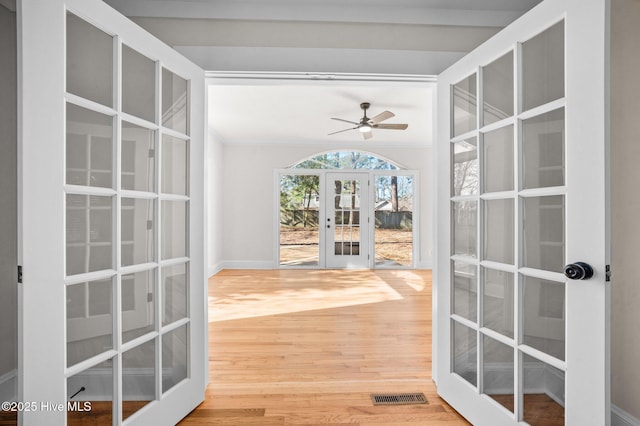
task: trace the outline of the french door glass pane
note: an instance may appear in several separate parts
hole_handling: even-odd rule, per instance
[[[121,185],[122,189],[148,192],[152,192],[156,190],[155,179],[155,150],[154,131],[123,121],[122,122],[121,173]]]
[[[163,295],[162,325],[166,325],[186,317],[187,315],[187,303],[188,299],[187,288],[188,279],[187,272],[187,264],[179,264],[161,268],[161,280]]]
[[[335,212],[334,233],[334,255],[360,255],[360,182],[357,180],[335,180],[334,183],[335,188],[334,201]]]
[[[122,110],[127,113],[144,119],[151,122],[155,121],[156,106],[155,95],[155,62],[137,52],[133,49],[123,44],[122,49]]]
[[[76,185],[113,188],[113,118],[72,104],[66,104],[66,183]]]
[[[66,78],[66,91],[101,104],[113,107],[113,37],[109,35],[71,13],[67,13]]]
[[[112,232],[113,220],[113,198],[108,196],[99,196],[77,195],[67,194],[66,199],[66,275],[71,275],[113,268],[113,236]]]
[[[454,275],[453,302],[453,313],[475,322],[477,321],[477,298],[478,290],[477,269],[475,265],[457,261],[452,262]]]
[[[122,337],[123,344],[152,331],[155,329],[155,309],[154,309],[156,297],[154,282],[155,272],[150,270],[124,275],[121,277],[122,287],[121,293]]]
[[[562,21],[522,44],[522,106],[525,111],[557,99],[564,97],[564,22]]]
[[[453,196],[478,194],[478,163],[477,138],[470,138],[470,139],[452,144],[452,159],[453,165],[452,169],[453,173],[452,180],[452,192]]]
[[[541,269],[556,272],[562,272],[565,262],[565,231],[564,227],[565,213],[565,205],[564,196],[558,195],[556,196],[533,197],[523,198],[524,244],[524,266],[530,268]]]
[[[483,139],[483,176],[484,192],[512,191],[514,188],[514,139],[513,126],[511,125],[489,132],[485,133]]]
[[[188,82],[172,72],[162,67],[162,125],[169,128],[184,134],[188,134],[188,124],[189,114],[188,107],[189,103],[188,94]]]
[[[67,381],[68,405],[67,416],[67,425],[77,425],[86,424],[87,418],[93,415],[93,413],[99,413],[100,424],[111,425],[113,417],[114,383],[113,359],[101,363],[96,365],[68,378]]]
[[[181,381],[188,377],[188,365],[187,361],[188,347],[188,326],[184,325],[163,335],[162,338],[162,358],[163,362],[162,375],[162,389],[163,393],[167,391]]]
[[[279,234],[280,250],[279,261],[281,265],[298,266],[302,265],[317,266],[319,262],[319,223],[320,177],[316,175],[283,175],[280,179],[280,223]]]
[[[506,336],[512,338],[514,337],[514,273],[485,268],[481,268],[484,276],[483,283],[483,301],[482,305],[483,313],[483,326],[489,328]]]
[[[121,229],[121,260],[122,266],[145,263],[155,260],[155,201],[147,199],[121,198],[121,216],[122,220]]]
[[[346,226],[342,225],[336,225],[334,235],[335,246],[334,255],[344,255],[348,256],[355,255],[359,255],[360,235],[360,228],[356,225],[350,225]]]
[[[374,239],[375,266],[386,266],[390,265],[401,266],[412,266],[413,238],[413,176],[375,176],[375,193],[374,214],[375,218]]]
[[[514,73],[513,52],[510,52],[483,68],[482,78],[483,90],[483,124],[487,125],[509,117],[514,115]]]
[[[482,392],[487,395],[493,398],[506,408],[512,412],[514,411],[514,374],[515,368],[513,348],[487,336],[483,336],[483,355],[482,362],[483,388]]]
[[[564,22],[559,22],[520,45],[481,67],[480,71],[450,86],[451,224],[451,370],[510,411],[531,425],[553,424],[554,418],[564,418],[564,373],[523,352],[534,355],[543,354],[565,361],[565,283],[532,277],[539,274],[524,268],[561,273],[565,262],[565,196],[548,194],[563,194],[566,183],[565,118]],[[465,256],[480,259],[480,263],[470,260],[463,262]]]
[[[525,354],[522,355],[523,381],[522,379],[524,421],[533,426],[546,426],[552,424],[558,424],[558,419],[564,419],[565,381],[565,372]],[[540,409],[541,405],[544,409]]]
[[[484,248],[483,259],[509,264],[514,264],[514,199],[499,199],[497,200],[487,200],[483,201],[484,209]]]
[[[161,205],[162,223],[161,227],[162,249],[162,259],[166,259],[184,257],[188,254],[186,244],[187,243],[186,234],[187,203],[182,201],[174,201],[162,200]]]
[[[524,121],[522,125],[523,133],[523,154],[522,163],[523,169],[524,189],[544,187],[561,186],[565,184],[564,173],[565,156],[564,137],[564,129],[565,125],[564,114],[564,107]]]
[[[158,396],[163,386],[165,391],[188,378],[189,342],[188,270],[189,188],[189,82],[148,57],[145,50],[137,51],[135,39],[127,38],[132,47],[122,43],[123,38],[110,35],[71,13],[66,13],[66,83],[65,220],[66,276],[94,272],[90,277],[70,278],[66,285],[67,367],[86,361],[111,349],[119,353],[111,360],[91,367],[67,379],[69,394],[86,387],[73,401],[91,401],[95,410],[100,410],[100,423],[120,423],[121,419],[112,419],[113,401],[122,401],[122,420],[126,419]],[[69,413],[69,425],[87,420]],[[163,335],[155,334],[168,324],[178,325]]]
[[[477,332],[451,319],[452,327],[452,338],[453,346],[452,355],[453,359],[451,364],[454,372],[473,385],[477,387]]]
[[[565,283],[551,281],[525,276],[523,280],[523,343],[562,360],[565,356]]]
[[[188,171],[188,141],[164,135],[162,136],[162,176],[161,180],[162,188],[162,192],[166,194],[188,195],[188,181],[187,177]]]
[[[477,84],[476,73],[463,80],[453,86],[453,137],[458,136],[471,131],[477,128]]]
[[[112,317],[113,287],[112,278],[66,286],[67,337],[67,366],[73,365],[113,348],[113,322]]]
[[[123,420],[130,416],[150,402],[155,400],[156,392],[156,373],[155,338],[133,348],[127,351],[122,353],[122,392],[123,400],[122,404]]]
[[[465,255],[473,257],[477,256],[476,242],[477,242],[477,201],[464,201],[462,202],[453,202],[453,254],[460,255]]]

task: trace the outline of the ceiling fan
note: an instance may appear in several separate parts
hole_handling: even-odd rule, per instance
[[[364,113],[363,117],[362,117],[359,122],[352,121],[339,118],[332,118],[330,119],[349,123],[355,125],[355,127],[350,128],[334,132],[328,134],[331,135],[357,129],[363,134],[364,139],[370,139],[372,136],[372,129],[382,129],[403,130],[407,129],[408,124],[381,124],[381,122],[386,120],[395,116],[396,115],[389,111],[385,111],[371,118],[367,117],[367,110],[370,106],[369,102],[364,102],[360,104],[360,106]]]

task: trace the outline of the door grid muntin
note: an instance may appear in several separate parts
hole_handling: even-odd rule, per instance
[[[533,228],[535,209],[528,209],[526,215],[524,206],[539,201],[560,200],[544,210],[538,209],[538,215],[554,213],[564,221],[564,179],[551,179],[552,184],[525,185],[524,143],[524,125],[548,114],[564,114],[565,102],[563,86],[561,96],[543,96],[523,111],[523,63],[528,41],[524,41],[491,63],[451,86],[451,216],[451,343],[451,371],[475,387],[477,391],[493,397],[519,421],[528,419],[526,390],[536,387],[536,373],[542,373],[552,385],[550,393],[559,404],[563,406],[564,390],[564,335],[560,341],[560,347],[549,348],[525,332],[537,328],[560,329],[564,334],[564,277],[556,267],[543,269],[549,263],[528,261],[525,253],[533,232],[527,232],[527,227]],[[493,65],[499,62],[511,64],[512,79],[504,78],[514,86],[504,89],[513,96],[513,109],[507,114],[496,114],[496,108],[486,108],[485,73],[494,72]],[[498,132],[513,135],[510,149],[505,150],[504,159],[511,168],[511,181],[489,185],[487,178],[495,169],[487,169],[489,160],[499,165],[493,152],[489,152],[488,137]],[[537,324],[529,318],[529,294],[535,294],[538,300],[546,300],[541,313],[554,319],[549,323]],[[543,171],[564,175],[564,119],[559,123],[550,123],[562,145],[560,158],[554,157],[559,170],[549,168]],[[540,234],[555,234],[557,250],[552,258],[564,264],[564,225],[557,229],[535,229]],[[506,247],[488,248],[487,243],[498,236],[498,231],[510,233]],[[498,317],[489,308],[490,302],[495,303],[495,294],[501,294],[504,302]],[[549,38],[547,31],[563,36],[563,21],[532,39]],[[488,208],[496,211],[500,203],[508,203],[506,219],[488,212]],[[483,365],[501,352],[496,362]],[[531,279],[545,284],[531,285]],[[500,363],[502,372],[495,368]],[[492,116],[486,120],[488,111]]]
[[[83,43],[74,39],[73,29],[79,25],[95,37],[102,38],[112,65],[106,72],[106,87],[102,95],[96,95],[92,86],[82,82],[93,78],[91,63],[82,69],[82,55],[73,55],[73,47],[69,48],[66,102],[69,108],[79,108],[107,118],[113,124],[110,129],[99,128],[100,135],[94,136],[90,125],[84,123],[88,147],[98,138],[110,138],[111,146],[95,155],[87,149],[85,171],[70,168],[73,157],[70,135],[76,123],[67,122],[67,180],[64,188],[67,199],[67,265],[73,265],[76,255],[69,247],[84,245],[85,259],[83,268],[66,268],[67,304],[67,333],[84,328],[73,322],[76,318],[84,320],[85,329],[93,324],[111,331],[97,349],[79,358],[67,355],[66,375],[68,396],[83,388],[75,400],[111,400],[112,423],[119,424],[147,403],[142,402],[132,409],[123,409],[123,400],[158,401],[166,391],[190,376],[189,353],[189,215],[189,81],[181,78],[158,61],[147,60],[150,72],[143,81],[151,79],[152,99],[147,114],[130,115],[122,105],[132,87],[125,87],[123,51],[138,53],[116,36],[108,34],[71,12],[67,12],[67,43]],[[123,147],[127,133],[125,127],[130,134],[132,127],[146,133],[146,147],[141,159],[149,185],[136,186],[128,184],[131,171],[122,166],[130,160]],[[134,259],[122,254],[128,251],[125,228],[132,230],[145,244],[143,256]],[[145,284],[147,292],[123,292],[123,279],[145,273],[149,278]],[[107,263],[91,267],[92,259],[105,260],[89,254],[91,247],[106,247]],[[126,336],[124,327],[131,320],[145,325],[140,335]],[[100,162],[104,155],[111,157],[111,170],[93,170],[92,161]],[[83,294],[71,299],[87,306],[78,308],[69,304],[69,291],[83,288]],[[93,288],[105,282],[95,293],[104,299],[100,305],[90,304]],[[163,250],[168,240],[178,247],[174,250]],[[123,299],[133,294],[144,299],[133,302]],[[136,318],[127,318],[131,310],[143,313]],[[68,334],[67,352],[75,350]],[[102,234],[109,235],[108,246],[100,240]],[[74,244],[74,232],[84,239]],[[92,179],[96,174],[107,175],[106,179]],[[86,200],[82,206],[72,200]],[[92,200],[98,202],[98,207],[91,207]],[[74,208],[81,212],[73,217]],[[137,210],[131,203],[143,206]]]

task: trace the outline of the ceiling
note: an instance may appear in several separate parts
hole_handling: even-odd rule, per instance
[[[211,85],[209,91],[209,124],[224,141],[241,143],[320,143],[344,146],[347,141],[352,147],[363,142],[363,136],[357,129],[329,136],[329,133],[353,127],[351,124],[330,119],[334,117],[358,122],[363,114],[359,103],[371,102],[367,117],[372,117],[386,110],[396,114],[384,123],[409,123],[407,130],[374,129],[372,138],[366,141],[366,145],[424,146],[431,143],[433,88],[426,86],[369,83],[355,85],[351,83],[323,84],[286,82],[274,84],[224,85]]]
[[[209,75],[209,125],[224,143],[279,143],[290,144],[313,143],[351,147],[379,145],[410,147],[431,145],[434,87],[417,74],[436,74],[494,33],[537,4],[542,0],[104,0],[208,71],[218,71]],[[334,121],[331,117],[357,121],[362,117],[361,102],[370,102],[369,118],[387,109],[396,115],[385,123],[409,123],[407,131],[374,129],[373,138],[365,141],[357,130],[327,136],[332,132],[348,128],[350,124]],[[409,82],[378,81],[368,73],[389,75],[410,74]],[[259,78],[235,78],[235,71],[250,72]],[[286,72],[292,79],[261,72]]]
[[[328,21],[417,23],[443,25],[481,25],[504,26],[541,1],[542,0],[104,0],[127,16],[147,17],[198,18],[218,18],[231,19]]]

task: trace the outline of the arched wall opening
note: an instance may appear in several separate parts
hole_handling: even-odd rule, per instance
[[[276,227],[277,241],[275,249],[279,268],[414,268],[416,255],[419,251],[418,172],[410,170],[383,156],[360,150],[333,150],[308,156],[277,172],[276,185],[278,210]]]
[[[433,213],[432,196],[434,192],[432,171],[433,151],[428,142],[421,146],[390,146],[372,143],[299,143],[295,144],[271,142],[239,143],[228,143],[214,132],[210,132],[209,158],[211,163],[209,180],[210,208],[210,257],[209,270],[211,274],[222,269],[266,269],[279,268],[279,173],[303,160],[328,151],[353,150],[366,152],[387,160],[405,170],[418,172],[414,190],[417,195],[419,211],[414,211],[414,223],[419,222],[414,241],[419,241],[419,248],[413,259],[415,268],[426,269],[432,268],[433,232]]]

